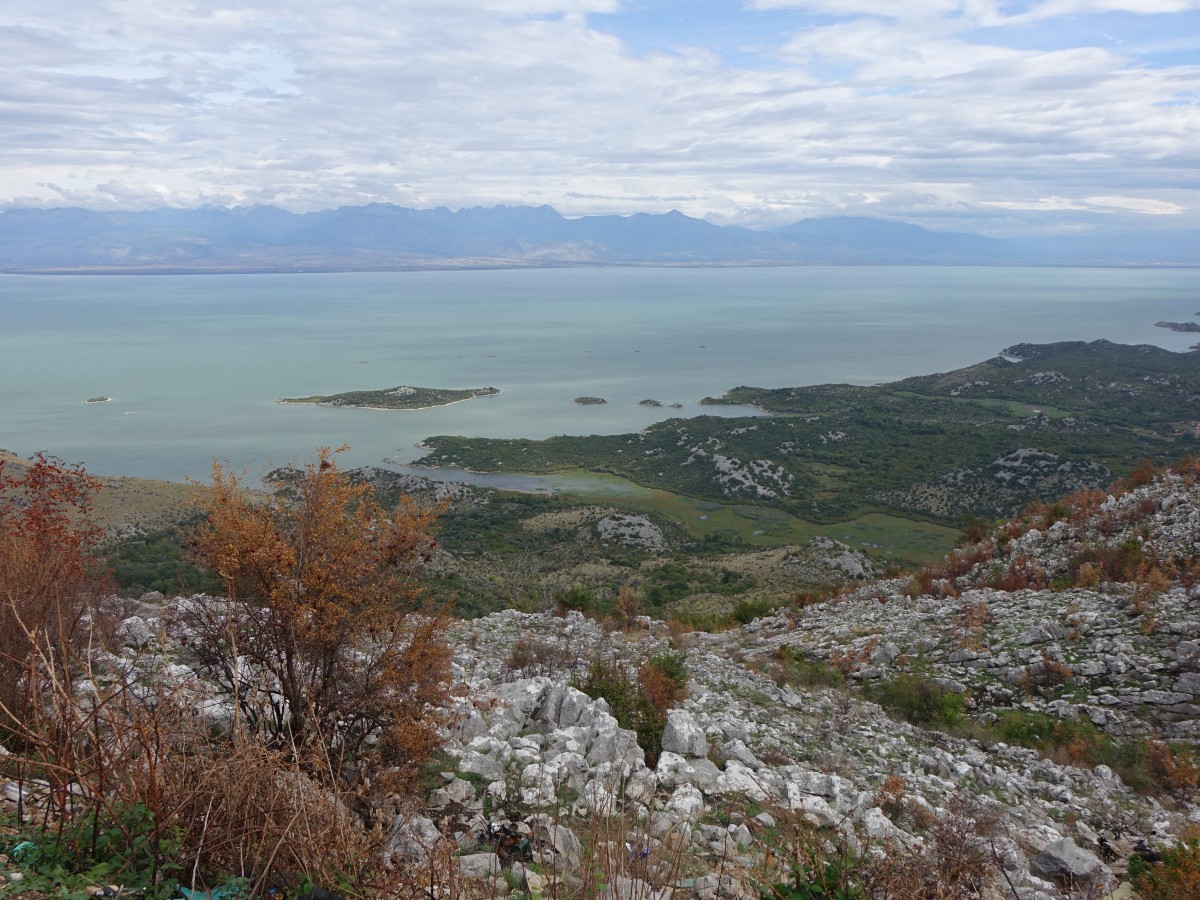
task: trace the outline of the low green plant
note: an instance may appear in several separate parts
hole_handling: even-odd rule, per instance
[[[86,897],[88,887],[117,881],[126,889],[147,898],[164,898],[173,894],[182,868],[178,860],[183,836],[177,827],[160,827],[152,810],[144,804],[118,804],[111,809],[75,821],[61,829],[44,829],[31,825],[19,827],[0,845],[21,867],[24,878],[21,882],[0,886],[0,896],[31,892],[43,892],[69,897]]]
[[[841,687],[845,682],[845,676],[840,670],[818,659],[811,659],[789,646],[785,645],[780,647],[774,657],[778,665],[777,682],[795,687]]]
[[[687,682],[686,655],[679,652],[664,651],[653,656],[640,667],[635,678],[618,664],[599,659],[594,660],[582,677],[576,680],[576,686],[589,696],[604,698],[621,727],[635,731],[649,765],[655,765],[662,750],[662,737],[666,724],[666,712],[687,696]]]
[[[1186,796],[1193,792],[1200,779],[1200,760],[1189,748],[1141,738],[1114,738],[1084,719],[1061,719],[1039,711],[1009,709],[999,713],[996,720],[983,731],[985,737],[1038,750],[1043,756],[1061,763],[1089,767],[1107,765],[1131,788],[1141,794],[1160,796],[1176,794]]]
[[[962,695],[946,688],[931,679],[918,674],[905,674],[869,683],[864,689],[866,696],[892,713],[913,724],[942,730],[959,726],[965,721],[965,707]]]
[[[825,862],[823,866],[815,870],[799,867],[794,868],[792,880],[776,884],[762,894],[763,900],[858,900],[867,896],[865,890],[854,882],[846,883],[847,864],[839,860]]]
[[[866,900],[868,894],[865,885],[869,875],[863,864],[864,860],[848,846],[844,836],[836,831],[814,830],[793,820],[771,842],[782,861],[786,861],[789,879],[761,889],[761,900]]]
[[[779,602],[769,598],[756,600],[745,600],[738,603],[733,609],[732,616],[736,622],[743,625],[748,624],[755,619],[770,615],[780,606]]]
[[[188,559],[188,551],[179,530],[169,529],[123,539],[112,547],[106,558],[119,593],[123,596],[138,596],[148,591],[157,591],[169,597],[197,593],[219,594],[221,582],[211,570],[197,565]]]

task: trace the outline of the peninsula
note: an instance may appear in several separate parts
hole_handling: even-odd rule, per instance
[[[449,389],[403,386],[398,386],[389,389],[353,391],[329,395],[315,395],[299,398],[280,398],[279,403],[303,403],[342,407],[399,410],[415,410],[447,405],[476,397],[499,394],[500,390],[494,387],[466,389]]]

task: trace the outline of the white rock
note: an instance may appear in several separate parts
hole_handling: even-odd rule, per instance
[[[666,804],[666,810],[682,819],[693,821],[704,812],[705,804],[702,794],[693,784],[680,784],[675,790],[673,794]]]
[[[743,796],[752,801],[759,802],[768,799],[768,793],[751,769],[735,761],[730,761],[718,779],[717,790],[726,794],[737,794]]]
[[[705,758],[708,753],[708,744],[704,731],[688,711],[680,709],[673,709],[668,712],[668,718],[662,741],[663,750],[689,758]]]

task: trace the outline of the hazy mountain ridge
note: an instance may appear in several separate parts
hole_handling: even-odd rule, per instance
[[[973,234],[929,231],[916,225],[859,217],[807,219],[779,228],[757,231],[735,226],[720,226],[679,213],[591,216],[570,220],[548,206],[413,209],[379,203],[297,214],[269,206],[105,212],[74,208],[0,210],[0,269],[15,271],[70,269],[134,271],[195,270],[366,270],[463,265],[678,264],[1072,264],[1200,264],[1200,237],[1193,232],[1005,241]]]

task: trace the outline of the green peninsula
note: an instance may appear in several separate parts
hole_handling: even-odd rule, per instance
[[[447,405],[476,397],[499,394],[500,390],[494,387],[466,389],[447,389],[405,386],[397,386],[390,389],[353,391],[329,395],[316,395],[300,398],[281,398],[278,403],[305,403],[341,407],[404,410],[423,409]]]
[[[1012,346],[995,358],[962,369],[873,386],[834,384],[780,388],[739,387],[704,403],[755,405],[768,414],[755,417],[701,417],[660,421],[635,434],[552,437],[544,440],[429,437],[420,466],[460,466],[479,471],[546,473],[580,469],[620,476],[644,487],[705,501],[775,509],[810,523],[842,522],[873,513],[954,525],[966,515],[1007,515],[1033,497],[1054,498],[1081,488],[1103,488],[1145,459],[1164,463],[1200,449],[1200,354],[1097,341]]]

